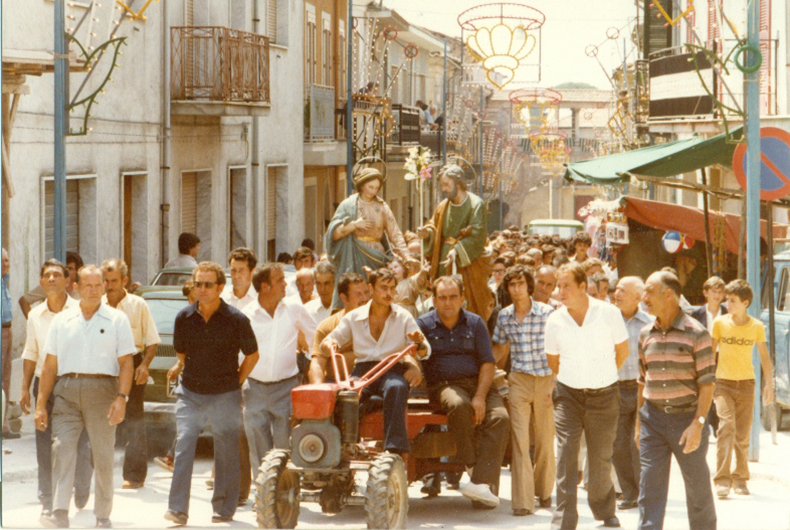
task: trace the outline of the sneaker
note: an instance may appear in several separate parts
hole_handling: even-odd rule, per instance
[[[41,525],[46,528],[69,528],[69,522],[68,511],[60,509],[61,510],[55,510],[48,515],[42,515],[40,519]]]
[[[730,486],[728,485],[716,485],[716,495],[720,498],[727,498],[730,492]]]
[[[164,516],[165,519],[169,521],[174,522],[175,524],[183,526],[187,524],[188,519],[188,515],[185,513],[172,510],[168,509]]]
[[[499,498],[495,495],[492,492],[489,485],[485,484],[474,484],[470,482],[463,486],[460,491],[466,497],[480,502],[489,506],[498,506],[500,502]]]
[[[174,463],[172,457],[167,456],[163,457],[154,457],[153,462],[161,468],[172,473],[174,469]]]
[[[751,493],[750,492],[745,484],[739,484],[741,485],[736,485],[733,489],[734,493],[738,495],[748,495]]]
[[[110,519],[108,518],[97,518],[96,524],[96,528],[112,528],[112,524]]]

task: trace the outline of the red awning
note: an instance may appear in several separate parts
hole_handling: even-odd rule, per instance
[[[698,241],[705,243],[704,214],[702,209],[686,206],[628,197],[624,197],[624,212],[627,217],[652,228],[660,230],[675,230]],[[722,217],[726,220],[725,234],[727,251],[738,255],[738,245],[741,217],[735,214],[723,213],[711,210],[709,213],[710,237],[713,237],[715,224],[718,218]],[[773,237],[782,238],[786,237],[788,226],[783,224],[773,223]],[[766,221],[761,219],[761,236],[767,240],[766,229]]]

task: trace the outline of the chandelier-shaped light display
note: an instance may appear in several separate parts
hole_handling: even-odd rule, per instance
[[[544,129],[557,126],[559,117],[558,111],[559,105],[562,100],[562,96],[558,91],[546,88],[526,88],[512,91],[509,96],[515,118],[525,126],[526,130],[539,129]]]
[[[500,89],[514,79],[516,71],[521,63],[537,46],[537,38],[533,33],[541,27],[545,21],[545,15],[538,10],[527,5],[510,3],[495,3],[476,6],[461,13],[457,20],[463,30],[470,33],[465,41],[468,50],[482,65],[490,82]]]

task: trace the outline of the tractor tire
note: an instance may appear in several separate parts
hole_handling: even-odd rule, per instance
[[[387,453],[374,459],[370,467],[365,496],[365,505],[367,528],[372,529],[402,529],[407,527],[408,503],[408,483],[404,464],[400,456]]]
[[[256,481],[255,508],[259,528],[284,528],[291,529],[296,527],[300,509],[298,497],[300,490],[300,478],[298,474],[285,468],[290,456],[289,450],[273,449],[268,452],[262,461]]]

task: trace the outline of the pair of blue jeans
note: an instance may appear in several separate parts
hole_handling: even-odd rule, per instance
[[[685,429],[695,421],[695,411],[675,413],[668,413],[646,401],[639,412],[640,422],[640,451],[641,471],[638,503],[640,515],[638,529],[643,530],[662,529],[665,515],[670,474],[671,459],[674,454],[680,468],[685,485],[688,516],[690,528],[697,530],[716,530],[717,520],[711,484],[709,467],[706,460],[710,431],[707,422],[703,427],[700,445],[695,451],[685,454],[679,442]]]
[[[174,467],[169,498],[169,509],[188,514],[193,467],[197,441],[203,427],[210,422],[214,443],[215,474],[212,503],[214,513],[232,517],[235,513],[239,496],[240,467],[238,442],[240,425],[241,395],[240,390],[216,394],[200,394],[186,389],[182,384],[175,391],[177,398],[175,414],[177,430]]]
[[[408,367],[402,363],[394,366],[373,383],[362,391],[361,396],[362,401],[368,401],[370,397],[377,396],[382,397],[383,403],[384,449],[393,452],[404,453],[409,451],[409,443],[405,418],[410,387],[403,375]],[[362,376],[378,363],[376,361],[356,363],[351,376],[357,378]]]

